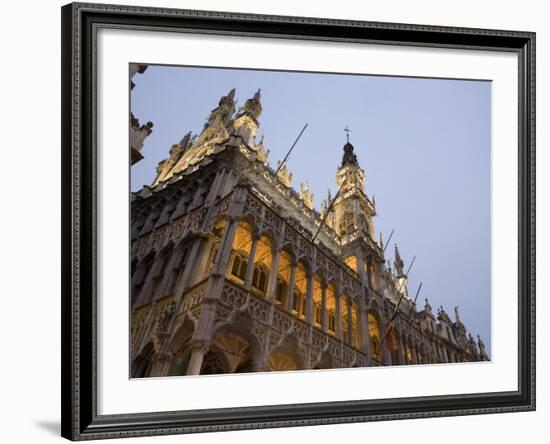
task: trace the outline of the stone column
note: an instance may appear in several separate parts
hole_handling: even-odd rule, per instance
[[[227,271],[227,267],[231,253],[232,249],[233,240],[238,226],[238,221],[231,219],[229,219],[223,233],[214,267],[213,268],[214,273],[220,275],[225,276]]]
[[[288,312],[292,313],[293,301],[294,297],[295,279],[297,264],[293,263],[292,263],[291,267],[290,280],[288,287],[287,301],[286,307]]]
[[[273,250],[272,255],[272,266],[270,272],[267,289],[267,299],[271,301],[275,300],[275,294],[277,285],[278,271],[279,263],[281,255],[281,250]]]
[[[245,276],[245,281],[244,285],[246,290],[250,291],[252,284],[253,275],[254,267],[254,263],[258,242],[258,237],[254,236],[252,243],[251,250],[249,255],[247,268]]]
[[[321,288],[322,293],[321,310],[321,328],[324,333],[328,332],[327,331],[328,325],[327,313],[326,300],[326,295],[327,285],[323,282]]]
[[[191,355],[186,375],[199,375],[202,365],[204,359],[204,355],[206,354],[208,348],[206,344],[199,343],[192,345],[191,351]]]
[[[313,276],[307,275],[307,283],[306,304],[305,319],[308,324],[313,325]]]
[[[352,303],[351,298],[349,295],[347,298],[347,313],[348,333],[347,337],[348,335],[347,341],[350,346],[354,345],[352,341],[353,335],[352,312]]]
[[[368,318],[367,314],[366,305],[364,299],[361,299],[359,303],[360,319],[361,345],[361,349],[370,359],[370,338],[368,328]]]
[[[342,340],[342,321],[341,310],[340,297],[340,293],[336,290],[335,289],[336,310],[336,336],[337,338]]]
[[[254,372],[266,372],[270,370],[269,363],[265,360],[261,359],[259,360],[254,360],[252,363],[252,367]]]
[[[410,344],[412,359],[412,364],[416,364],[418,363],[416,351],[416,345],[414,341],[413,340],[411,344]]]

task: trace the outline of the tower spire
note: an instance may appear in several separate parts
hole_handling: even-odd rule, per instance
[[[349,136],[351,131],[347,125],[344,130],[346,133],[346,143],[344,146],[344,153],[342,161],[341,168],[342,168],[348,165],[359,166],[356,154],[354,153],[354,149],[353,145],[349,141]]]
[[[398,276],[402,276],[404,275],[403,271],[404,263],[400,256],[400,255],[397,244],[394,244],[394,254],[395,256],[394,265],[397,275]]]
[[[347,125],[344,130],[346,133],[347,144],[348,142],[349,144],[349,134],[351,131]]]

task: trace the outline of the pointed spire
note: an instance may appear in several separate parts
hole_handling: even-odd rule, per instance
[[[218,106],[213,110],[211,112],[205,124],[204,129],[211,127],[218,128],[227,126],[235,111],[235,88],[232,88],[227,95],[221,97],[219,101]]]
[[[344,153],[342,161],[341,168],[347,165],[351,165],[358,166],[358,162],[357,157],[354,153],[354,149],[353,145],[349,141],[349,134],[351,131],[347,126],[344,130],[346,133],[346,143],[344,146]]]
[[[456,321],[457,323],[461,323],[460,317],[459,314],[459,306],[455,306],[454,308]]]
[[[261,100],[261,89],[258,89],[256,93],[254,94],[252,98],[248,99],[245,103],[242,109],[242,114],[246,114],[256,120],[260,117],[262,111]]]
[[[394,266],[396,270],[398,276],[404,276],[403,267],[404,267],[404,263],[400,256],[399,250],[398,249],[397,244],[394,244],[394,253],[395,257],[394,262]]]
[[[429,303],[429,302],[428,298],[425,298],[425,310],[426,312],[431,314],[432,310],[432,306]]]
[[[304,183],[300,183],[300,192],[299,194],[300,198],[308,208],[313,209],[313,194],[310,190],[309,188],[309,184],[307,181]]]

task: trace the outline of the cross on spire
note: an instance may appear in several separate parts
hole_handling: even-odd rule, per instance
[[[347,125],[344,130],[346,133],[347,143],[349,143],[349,134],[351,131]]]

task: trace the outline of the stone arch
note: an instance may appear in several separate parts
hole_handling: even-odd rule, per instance
[[[244,284],[245,276],[250,256],[253,240],[253,225],[244,218],[239,221],[233,240],[231,248],[232,249],[229,261],[227,273],[228,278],[240,284]]]
[[[295,337],[291,335],[286,337],[282,343],[277,346],[269,353],[268,364],[271,371],[287,371],[305,369],[305,364],[299,352],[299,346]]]
[[[242,373],[254,371],[254,365],[261,360],[261,354],[262,347],[255,335],[248,330],[235,323],[222,326],[215,331],[212,336],[208,353],[222,353],[227,365],[227,373]]]
[[[201,368],[200,374],[204,375],[217,374],[225,374],[230,373],[230,369],[229,364],[224,353],[220,350],[213,346],[212,346],[204,356]]]
[[[308,281],[310,279],[306,268],[303,262],[299,261],[296,266],[295,274],[294,278],[294,292],[292,296],[292,307],[290,307],[294,315],[301,319],[305,319],[306,304]]]
[[[155,355],[155,348],[153,343],[149,341],[142,349],[138,356],[133,360],[131,368],[131,378],[143,378],[149,376],[152,368],[154,353]]]
[[[274,252],[278,249],[278,237],[276,233],[270,228],[265,228],[258,233],[258,234],[260,238],[263,237],[267,238],[269,241]]]
[[[322,352],[319,357],[317,361],[313,364],[313,369],[330,369],[334,368],[333,360],[332,356],[328,353],[326,352]]]
[[[271,272],[272,272],[273,251],[273,245],[271,239],[264,235],[261,235],[257,241],[256,246],[256,251],[253,259],[254,263],[251,286],[252,290],[259,295],[264,296],[267,294],[267,288]]]
[[[190,342],[195,332],[196,328],[195,322],[186,316],[184,320],[172,336],[169,347],[171,352],[175,354],[182,351]]]
[[[275,304],[283,306],[281,307],[286,307],[288,294],[288,290],[290,283],[291,268],[293,263],[293,257],[287,249],[282,249],[280,253],[279,259],[278,268],[275,272],[277,273],[276,277],[277,281],[275,291]]]
[[[371,357],[376,360],[382,362],[383,360],[382,338],[383,333],[381,328],[380,317],[377,310],[373,310],[372,308],[367,311],[368,332],[369,336]]]

